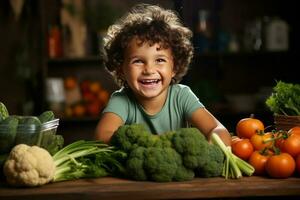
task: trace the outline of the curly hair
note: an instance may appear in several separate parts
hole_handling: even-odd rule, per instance
[[[173,55],[174,63],[174,70],[176,74],[173,79],[172,83],[178,83],[187,72],[189,65],[193,56],[193,46],[191,43],[192,31],[183,25],[175,12],[171,10],[167,10],[155,5],[139,4],[132,8],[125,16],[121,18],[113,25],[109,27],[106,37],[104,39],[104,52],[103,56],[105,67],[114,77],[119,86],[123,86],[127,83],[120,77],[120,71],[124,58],[124,52],[130,42],[134,38],[138,38],[142,43],[146,43],[153,45],[159,43],[163,49],[170,48]]]

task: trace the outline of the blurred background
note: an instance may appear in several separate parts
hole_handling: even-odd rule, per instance
[[[195,49],[195,55],[189,71],[182,83],[189,85],[209,110],[233,133],[238,120],[248,116],[252,113],[268,125],[273,123],[272,113],[265,107],[265,100],[270,95],[277,80],[281,80],[292,83],[300,83],[299,75],[295,72],[299,63],[299,32],[297,24],[297,7],[295,1],[273,0],[155,0],[149,1],[123,0],[1,0],[0,6],[0,101],[6,105],[10,113],[18,115],[37,115],[46,110],[53,110],[60,121],[58,133],[63,135],[67,143],[80,138],[91,139],[101,111],[107,102],[109,96],[117,87],[112,79],[104,69],[100,56],[103,38],[108,27],[131,7],[140,2],[160,5],[177,11],[183,22],[187,26],[194,32],[193,42]]]

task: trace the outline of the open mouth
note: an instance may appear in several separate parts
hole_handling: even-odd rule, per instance
[[[158,79],[142,79],[144,80],[140,80],[138,81],[144,85],[152,85],[157,84],[162,80]]]

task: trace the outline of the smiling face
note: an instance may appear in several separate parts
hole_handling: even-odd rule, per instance
[[[131,88],[138,100],[143,100],[160,99],[165,100],[167,93],[168,86],[170,85],[171,81],[175,74],[174,70],[173,56],[170,48],[166,49],[162,48],[160,44],[153,44],[152,46],[148,43],[142,43],[136,39],[132,39],[125,51],[124,60],[122,67],[122,72],[123,77],[130,88]]]

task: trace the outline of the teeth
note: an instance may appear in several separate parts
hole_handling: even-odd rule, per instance
[[[143,80],[140,82],[145,83],[158,83],[159,81],[159,79],[155,79],[157,80]]]

